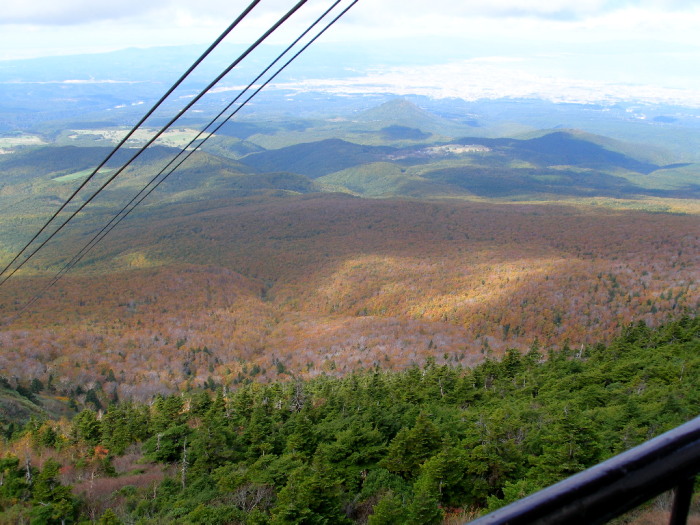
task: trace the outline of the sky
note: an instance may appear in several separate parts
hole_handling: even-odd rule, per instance
[[[362,0],[323,38],[323,42],[381,50],[384,63],[372,62],[352,79],[334,82],[324,78],[289,87],[335,91],[387,90],[440,97],[457,96],[464,98],[542,95],[586,101],[601,97],[613,99],[635,96],[700,106],[700,31],[700,0],[445,0]],[[249,0],[128,0],[97,2],[93,0],[26,0],[6,4],[0,13],[0,60],[100,52],[124,48],[209,43],[249,4]],[[295,2],[291,0],[262,0],[231,40],[248,43]],[[331,4],[330,0],[310,0],[293,19],[297,28]]]

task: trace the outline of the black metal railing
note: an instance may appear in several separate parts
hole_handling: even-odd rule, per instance
[[[672,525],[685,524],[688,516],[696,474],[700,471],[700,417],[578,474],[471,522],[473,525],[518,524],[572,524],[590,525],[604,523],[637,507],[658,495],[675,488],[675,494],[670,521]]]

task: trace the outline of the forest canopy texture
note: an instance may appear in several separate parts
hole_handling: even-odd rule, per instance
[[[99,409],[89,401],[71,421],[32,418],[23,429],[5,428],[7,441],[0,462],[0,515],[5,522],[68,523],[99,519],[99,523],[260,523],[280,524],[305,523],[435,524],[452,515],[467,518],[498,507],[592,465],[674,427],[696,415],[700,394],[700,319],[685,316],[652,330],[642,322],[631,325],[609,345],[598,344],[550,351],[534,343],[527,353],[509,349],[500,361],[489,358],[472,369],[429,362],[400,371],[368,370],[341,377],[324,376],[264,384],[249,382],[234,390],[200,390],[156,399],[151,405],[115,402]],[[46,385],[34,385],[37,396]]]

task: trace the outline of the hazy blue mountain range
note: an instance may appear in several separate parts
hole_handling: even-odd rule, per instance
[[[0,134],[22,131],[54,135],[69,127],[132,125],[202,51],[204,46],[182,46],[144,49],[130,49],[109,53],[0,62]],[[469,135],[494,137],[511,136],[542,129],[573,128],[635,142],[659,145],[692,159],[700,156],[700,109],[694,108],[644,103],[633,100],[601,104],[556,103],[537,99],[493,99],[465,100],[453,98],[433,98],[409,94],[402,97],[429,114],[429,124],[416,115],[391,115],[394,124],[452,136],[467,135],[466,129],[473,129]],[[390,125],[385,110],[372,114],[373,109],[397,97],[394,93],[366,91],[361,93],[343,92],[342,83],[375,68],[385,68],[404,63],[408,59],[428,63],[429,51],[415,49],[418,44],[407,42],[405,56],[396,56],[368,46],[340,47],[328,44],[313,47],[296,62],[236,117],[239,122],[253,121],[264,126],[297,119],[318,119],[341,118],[369,124],[374,120],[382,121],[382,128]],[[233,87],[245,85],[282,49],[277,46],[262,46],[221,82],[222,89],[208,95],[179,121],[183,124],[200,124],[220,109],[238,93]],[[147,123],[153,126],[161,124],[242,51],[243,46],[225,45],[215,52]],[[303,86],[308,79],[338,81],[338,93]],[[448,61],[452,55],[442,47],[440,58]],[[475,57],[480,49],[477,41],[473,45]]]
[[[177,199],[200,199],[212,194],[223,195],[267,191],[341,191],[363,196],[409,196],[413,198],[453,196],[518,199],[605,196],[697,197],[699,188],[697,164],[700,160],[700,110],[689,108],[630,103],[604,104],[570,104],[536,100],[465,100],[413,96],[397,97],[391,93],[334,93],[272,85],[221,130],[159,189]],[[38,198],[56,202],[90,172],[124,134],[202,50],[196,46],[145,49],[130,49],[111,53],[0,62],[0,167],[6,207],[19,194],[29,203]],[[177,121],[174,134],[183,137],[158,142],[111,186],[106,199],[120,199],[160,170],[206,122],[239,92],[233,87],[243,85],[281,48],[265,45],[217,88]],[[392,57],[372,56],[369,48],[343,49],[328,45],[315,48],[287,73],[284,81],[317,78],[343,80],[357,75],[373,64],[398,64]],[[222,46],[146,123],[147,134],[159,128],[225,65],[239,54],[243,46]],[[134,152],[125,149],[106,168],[113,169]],[[129,146],[145,142],[142,136]]]

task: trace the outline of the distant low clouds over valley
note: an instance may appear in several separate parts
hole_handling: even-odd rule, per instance
[[[700,4],[687,0],[495,0],[491,2],[438,0],[428,4],[422,0],[362,0],[312,48],[313,59],[296,62],[278,83],[294,90],[316,89],[331,92],[358,92],[410,94],[471,99],[502,97],[541,97],[549,100],[587,102],[634,100],[698,106],[700,47],[696,32],[700,22]],[[168,0],[108,2],[29,0],[7,4],[0,15],[0,65],[9,60],[46,56],[94,53],[137,47],[207,45],[249,4],[248,0],[202,0],[194,4],[180,0]],[[289,0],[263,0],[230,36],[232,42],[250,43],[295,3]],[[291,25],[272,37],[271,43],[285,45],[332,2],[311,0],[290,20]],[[335,46],[329,62],[313,52],[326,46]],[[82,77],[67,76],[56,81]],[[183,59],[182,70],[190,63]]]

